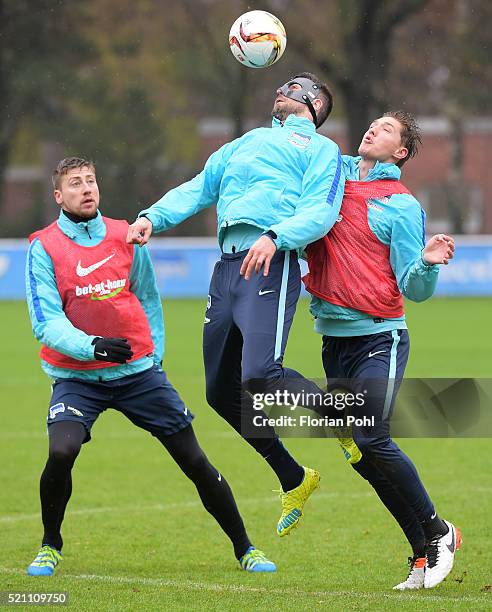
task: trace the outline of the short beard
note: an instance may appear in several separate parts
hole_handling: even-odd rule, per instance
[[[279,109],[277,110],[272,110],[271,115],[273,117],[280,121],[282,123],[284,122],[286,118],[286,112]]]
[[[271,115],[277,119],[282,123],[284,123],[289,115],[293,115],[297,116],[299,112],[301,112],[304,106],[303,104],[293,100],[289,100],[287,103],[283,103],[278,107],[274,104]]]

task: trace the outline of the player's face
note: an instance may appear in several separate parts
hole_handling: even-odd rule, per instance
[[[408,150],[402,145],[401,138],[401,125],[398,120],[392,117],[382,117],[372,122],[369,128],[364,135],[358,150],[359,155],[363,158],[374,161],[387,162],[394,162],[407,156]]]
[[[297,101],[283,95],[280,89],[277,89],[277,91],[271,115],[283,122],[291,114],[296,114],[300,111],[304,111],[305,105]],[[303,89],[298,83],[293,83],[289,85],[289,90]]]
[[[65,210],[81,217],[86,218],[90,218],[94,216],[99,206],[99,191],[96,179],[94,168],[85,166],[84,167],[71,169],[64,175],[61,178],[59,189],[55,189],[54,196],[57,203]]]

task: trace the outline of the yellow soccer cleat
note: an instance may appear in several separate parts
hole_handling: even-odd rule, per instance
[[[292,530],[298,526],[299,522],[303,515],[303,509],[306,502],[315,489],[319,487],[320,475],[318,471],[304,467],[304,476],[303,480],[299,486],[287,492],[280,491],[280,495],[282,506],[282,513],[277,525],[277,534],[281,537],[289,534]]]
[[[362,457],[362,453],[351,436],[352,431],[350,427],[334,427],[332,430],[333,435],[337,438],[346,459],[349,463],[354,464],[358,463]]]
[[[28,575],[33,576],[49,576],[53,575],[55,568],[62,559],[62,553],[50,545],[43,545],[33,562],[28,566],[27,571]]]
[[[244,571],[253,572],[275,572],[277,569],[275,564],[267,558],[263,552],[250,545],[245,554],[239,559],[240,566]]]
[[[338,438],[338,441],[342,449],[346,459],[349,463],[354,464],[358,463],[362,457],[362,453],[353,439],[354,438],[348,437],[350,438]]]

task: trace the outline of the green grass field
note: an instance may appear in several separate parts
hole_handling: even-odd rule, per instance
[[[194,489],[152,437],[137,429],[115,411],[106,412],[93,429],[93,441],[84,448],[74,468],[74,490],[64,525],[64,560],[53,578],[32,579],[24,571],[36,552],[42,535],[39,512],[38,483],[47,453],[45,423],[50,387],[39,366],[37,342],[33,339],[24,303],[0,303],[2,325],[1,382],[2,425],[0,434],[1,495],[0,510],[0,591],[68,591],[73,610],[303,610],[326,609],[339,610],[492,609],[492,479],[491,439],[401,440],[401,446],[414,460],[440,514],[461,526],[464,541],[451,576],[435,590],[397,593],[390,588],[405,577],[409,549],[403,536],[367,484],[349,468],[334,440],[290,439],[285,443],[301,463],[321,469],[321,489],[311,498],[301,527],[282,541],[274,534],[280,502],[272,490],[279,487],[271,469],[205,404],[201,351],[202,301],[170,301],[165,304],[167,339],[165,370],[196,416],[195,429],[212,462],[225,474],[234,491],[252,541],[278,563],[277,575],[249,575],[239,570],[228,541],[201,506]],[[426,304],[407,306],[412,347],[407,376],[492,377],[492,329],[490,325],[491,300],[436,299]],[[304,301],[300,303],[285,362],[312,377],[321,377],[320,338],[310,331],[312,324]]]

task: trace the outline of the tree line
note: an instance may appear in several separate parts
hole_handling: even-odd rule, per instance
[[[192,176],[200,167],[197,122],[204,116],[224,117],[232,121],[234,137],[244,132],[247,118],[260,124],[267,121],[276,87],[297,71],[310,70],[329,82],[335,93],[334,116],[347,120],[350,146],[355,149],[370,118],[390,107],[404,108],[414,113],[449,117],[459,134],[460,122],[465,116],[490,114],[492,74],[490,55],[492,4],[484,0],[361,0],[269,0],[256,7],[243,0],[170,0],[164,1],[94,0],[78,3],[59,0],[0,0],[0,186],[8,164],[45,164],[46,169],[57,155],[84,154],[97,160],[107,214],[131,219],[138,208],[153,201],[171,186]],[[265,8],[280,17],[288,33],[287,50],[282,59],[268,70],[253,70],[242,67],[231,55],[227,43],[229,28],[238,15],[253,8]],[[41,193],[36,205],[40,208],[49,196]],[[16,229],[3,227],[3,236]],[[460,156],[454,158],[459,172]]]

